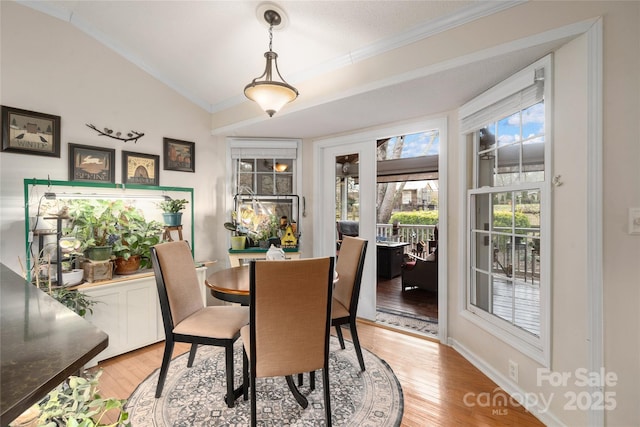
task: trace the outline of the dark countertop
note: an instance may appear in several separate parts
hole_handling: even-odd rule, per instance
[[[85,364],[108,346],[108,335],[43,292],[4,265],[0,264],[0,396],[0,426],[5,426],[71,375],[76,375]]]

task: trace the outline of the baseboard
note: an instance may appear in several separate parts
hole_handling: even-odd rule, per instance
[[[493,381],[508,394],[511,396],[526,396],[527,391],[523,389],[495,369],[485,361],[453,338],[448,338],[448,344],[485,375]],[[527,405],[525,401],[522,406],[533,415],[547,426],[565,427],[566,425],[556,416],[548,410],[544,411],[540,406],[533,406]]]

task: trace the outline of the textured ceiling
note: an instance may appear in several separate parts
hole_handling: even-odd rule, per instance
[[[268,28],[259,11],[271,3],[246,1],[20,1],[25,5],[49,14],[69,23],[108,46],[213,115],[247,102],[242,88],[264,70],[264,52],[268,50]],[[470,20],[511,6],[519,2],[435,1],[280,1],[274,6],[284,12],[284,24],[273,33],[273,50],[279,54],[278,65],[283,76],[290,84],[297,85],[352,64],[426,37],[441,28]],[[256,110],[255,117],[228,124],[213,132],[228,135],[296,137],[313,137],[440,112],[453,108],[494,84],[500,79],[540,57],[550,46],[544,46],[482,61],[472,74],[466,66],[330,100],[311,102],[312,107],[297,110],[288,106],[270,120]],[[479,69],[490,66],[493,73],[477,73]]]

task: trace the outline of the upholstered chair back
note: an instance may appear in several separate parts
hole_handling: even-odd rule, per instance
[[[344,236],[336,265],[336,271],[338,274],[338,282],[334,290],[334,298],[338,301],[350,312],[352,302],[357,304],[357,300],[353,301],[353,294],[357,284],[358,292],[362,273],[360,264],[362,256],[364,258],[363,249],[368,241],[361,238]]]
[[[187,317],[204,307],[199,284],[190,248],[186,241],[174,241],[156,245],[155,249],[165,287],[169,307],[174,327]]]
[[[252,348],[247,350],[255,364],[255,378],[266,377],[283,376],[323,369],[326,365],[328,354],[328,343],[330,326],[334,257],[325,257],[283,261],[252,261],[250,274],[251,280],[251,347],[255,343],[255,359]]]

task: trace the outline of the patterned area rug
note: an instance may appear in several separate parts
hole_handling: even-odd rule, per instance
[[[405,330],[411,332],[423,334],[434,339],[438,337],[438,320],[430,317],[423,316],[406,313],[389,309],[382,309],[378,308],[376,315],[376,321],[394,328]]]
[[[128,400],[127,407],[133,427],[185,426],[250,426],[250,402],[239,398],[234,408],[228,408],[224,402],[225,387],[224,352],[222,348],[209,346],[200,346],[192,368],[186,368],[188,353],[177,357],[171,363],[161,399],[154,398],[159,369],[141,383]],[[346,349],[341,351],[337,338],[332,337],[330,344],[330,377],[332,420],[333,426],[400,426],[403,413],[403,395],[401,387],[391,368],[382,360],[366,349],[362,349],[367,371],[361,373],[352,343],[345,340]],[[305,410],[299,406],[288,389],[284,378],[272,378],[258,379],[257,396],[258,425],[269,426],[325,426],[322,376],[319,371],[316,375],[316,389],[310,392],[308,375],[304,375],[304,384],[298,388],[309,401],[309,405]],[[242,375],[242,348],[239,340],[235,346],[234,373],[236,386],[240,386]]]

